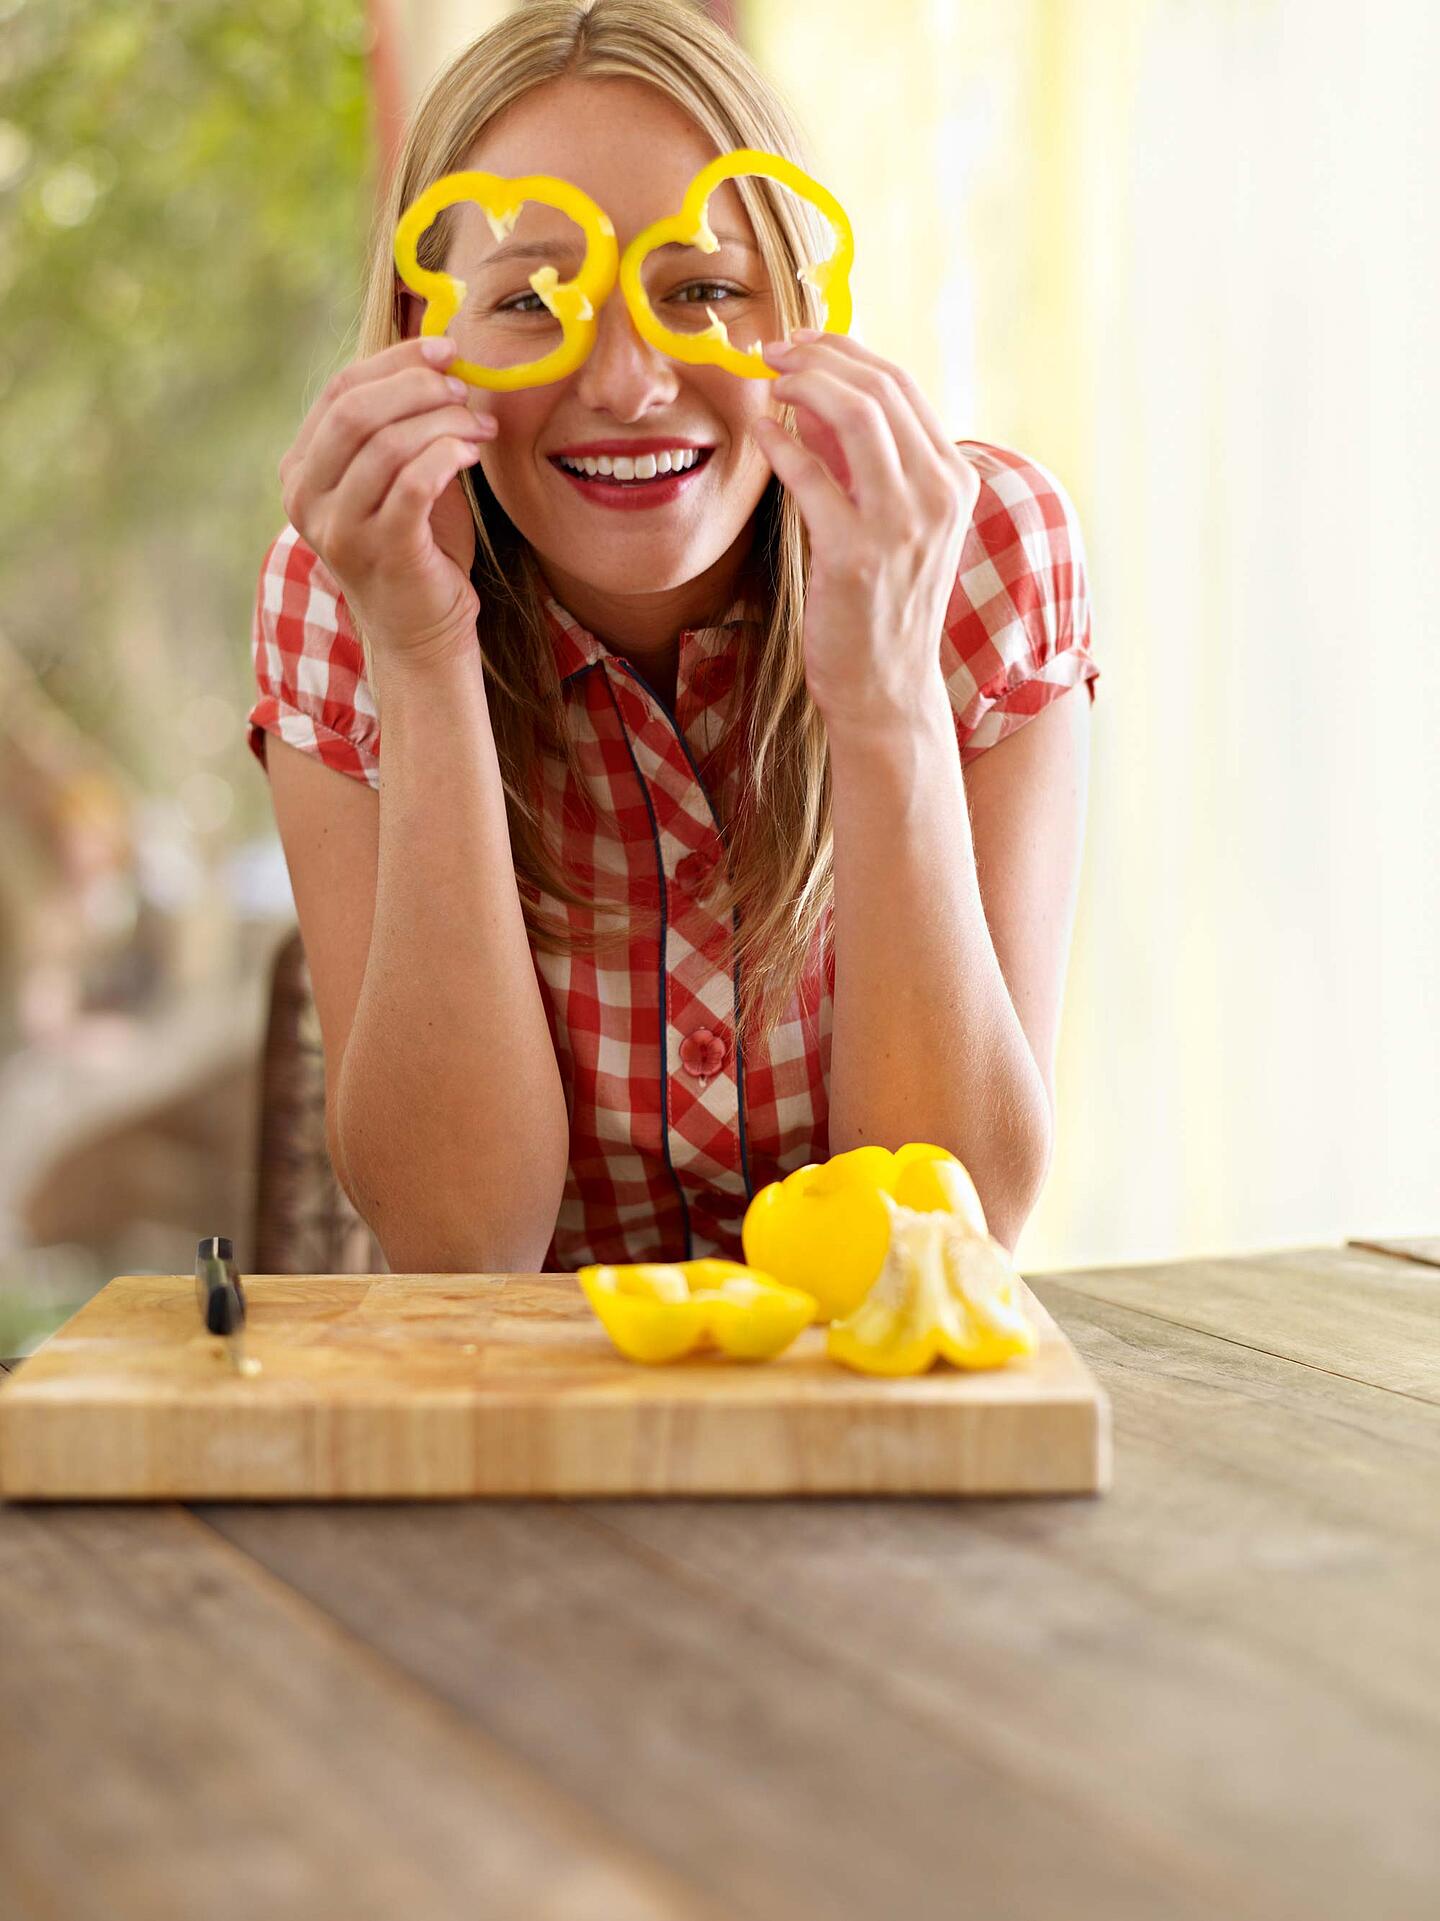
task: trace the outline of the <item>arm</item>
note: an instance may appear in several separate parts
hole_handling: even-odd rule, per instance
[[[337,1175],[397,1272],[534,1270],[541,1265],[554,1225],[568,1165],[568,1114],[516,890],[501,783],[477,652],[445,661],[376,661],[376,679],[385,722],[380,796],[272,738],[272,785],[320,1016],[327,1065],[327,1134]]]
[[[835,849],[835,1002],[830,1085],[830,1152],[874,1141],[892,1148],[912,1139],[947,1146],[974,1177],[994,1237],[1011,1252],[1043,1186],[1053,1142],[1054,1056],[1081,854],[1090,717],[1090,698],[1061,697],[962,772],[949,700],[941,683],[929,705],[930,723],[912,730],[831,734]]]
[[[384,725],[376,902],[368,965],[339,1082],[337,1120],[345,1167],[360,1206],[397,1271],[493,1271],[539,1269],[554,1228],[568,1165],[568,1114],[516,889],[501,780],[477,649],[457,658],[377,660],[375,672]]]

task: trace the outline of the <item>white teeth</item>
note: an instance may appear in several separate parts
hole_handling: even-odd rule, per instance
[[[662,450],[659,455],[645,454],[637,458],[604,456],[579,458],[557,457],[558,463],[566,469],[592,477],[606,476],[618,480],[648,480],[665,473],[686,471],[701,459],[700,450]]]

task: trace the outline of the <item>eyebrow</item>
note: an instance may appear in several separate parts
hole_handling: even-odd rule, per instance
[[[571,258],[584,253],[585,243],[579,238],[567,237],[548,242],[516,241],[501,246],[483,257],[478,264],[482,269],[514,259],[552,261]],[[751,242],[736,234],[717,232],[716,237],[721,244],[758,256],[759,250]],[[666,242],[654,251],[661,253],[680,250],[699,252],[703,250],[678,242]]]

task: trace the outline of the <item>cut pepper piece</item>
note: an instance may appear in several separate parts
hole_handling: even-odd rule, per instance
[[[885,1194],[880,1198],[890,1221],[890,1242],[877,1280],[850,1316],[832,1323],[827,1336],[827,1356],[852,1370],[893,1377],[924,1372],[942,1357],[961,1369],[989,1369],[1034,1352],[1037,1338],[1019,1300],[1016,1272],[1004,1248],[992,1236],[976,1237],[951,1212],[910,1210]]]
[[[428,302],[421,323],[421,335],[442,336],[464,300],[468,283],[448,273],[421,268],[416,253],[420,238],[443,208],[470,200],[481,206],[498,241],[509,235],[525,203],[540,202],[569,215],[586,234],[587,250],[577,274],[561,283],[556,268],[548,263],[527,277],[532,290],[562,325],[562,343],[541,358],[506,368],[490,368],[456,357],[445,371],[480,387],[507,391],[541,385],[564,377],[585,359],[594,343],[597,312],[614,287],[618,270],[618,244],[610,218],[577,186],[553,176],[535,175],[511,178],[473,169],[445,175],[426,188],[404,213],[396,229],[394,251],[397,269],[404,284]]]
[[[825,307],[824,332],[847,333],[853,313],[849,280],[854,251],[852,226],[840,203],[819,183],[783,156],[752,148],[736,148],[709,162],[688,184],[679,213],[645,227],[628,245],[619,262],[619,284],[637,329],[653,345],[671,357],[693,364],[715,364],[745,378],[778,378],[780,370],[766,365],[763,341],[743,351],[731,346],[725,322],[707,305],[710,327],[701,333],[679,334],[664,326],[651,307],[641,273],[645,261],[658,246],[676,243],[712,254],[720,245],[706,218],[709,201],[721,183],[741,175],[774,178],[817,206],[835,228],[836,248],[828,260],[803,267],[799,275],[819,291]]]
[[[808,1164],[756,1193],[741,1225],[746,1262],[784,1283],[816,1296],[821,1322],[845,1315],[860,1303],[878,1276],[890,1241],[890,1222],[880,1197],[885,1194],[918,1211],[943,1210],[955,1216],[970,1234],[983,1238],[988,1230],[978,1194],[966,1169],[950,1151],[928,1143],[906,1143],[895,1152],[873,1144],[843,1152],[822,1164]]]
[[[834,195],[783,156],[752,148],[736,148],[715,158],[690,181],[679,213],[642,229],[620,257],[612,222],[594,200],[576,185],[551,175],[507,177],[477,170],[458,171],[436,180],[411,202],[397,225],[393,253],[402,283],[427,302],[420,329],[423,336],[443,335],[465,298],[467,283],[449,273],[421,268],[416,254],[421,237],[443,208],[466,200],[480,204],[498,241],[509,235],[526,201],[548,204],[569,215],[587,235],[587,252],[577,275],[563,283],[549,263],[528,276],[530,287],[562,325],[562,343],[540,359],[505,368],[488,368],[458,357],[445,370],[480,387],[506,391],[542,385],[565,377],[584,361],[594,344],[597,312],[618,282],[638,332],[663,353],[691,364],[715,364],[748,378],[778,378],[781,371],[764,362],[762,342],[742,352],[730,345],[725,323],[708,305],[709,329],[683,335],[665,327],[653,312],[642,278],[643,262],[656,248],[673,240],[713,254],[720,245],[705,219],[709,200],[722,181],[741,175],[761,175],[781,181],[819,207],[836,230],[836,248],[828,260],[801,268],[799,276],[818,290],[826,309],[822,331],[846,334],[853,314],[849,279],[854,251],[850,221]]]
[[[713,1257],[686,1262],[586,1266],[577,1271],[580,1285],[615,1346],[631,1360],[660,1364],[712,1346],[735,1359],[762,1360],[783,1351],[816,1316],[816,1302],[810,1295],[783,1285],[745,1265]]]

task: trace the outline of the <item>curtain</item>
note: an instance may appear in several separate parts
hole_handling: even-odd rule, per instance
[[[1440,260],[1423,198],[1440,173],[1440,25],[1419,0],[1362,10],[1330,0],[937,0],[875,14],[864,0],[747,0],[738,27],[811,133],[819,171],[856,226],[856,333],[918,378],[952,434],[1018,447],[1053,468],[1074,498],[1087,536],[1101,678],[1094,715],[1087,841],[1057,1067],[1058,1135],[1050,1179],[1019,1250],[1029,1270],[1329,1243],[1353,1235],[1433,1232],[1440,1217],[1440,638],[1432,630],[1439,575],[1440,385],[1429,376]]]

